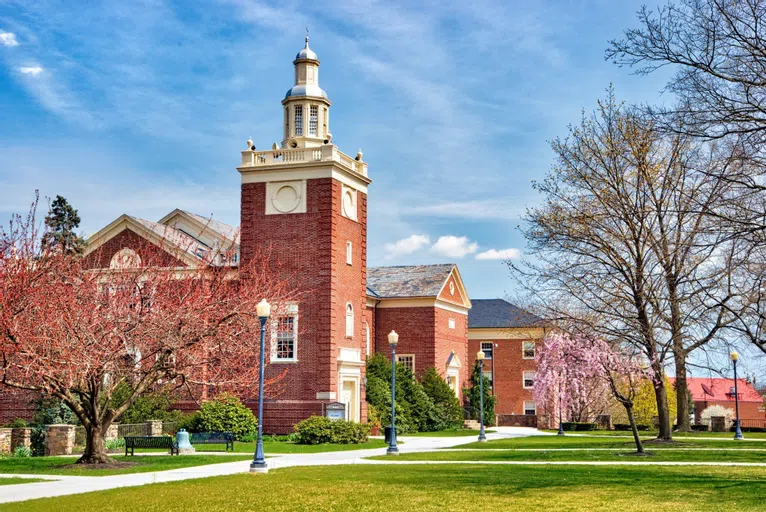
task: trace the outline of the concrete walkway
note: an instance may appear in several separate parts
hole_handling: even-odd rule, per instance
[[[15,502],[38,498],[62,496],[125,487],[139,486],[149,484],[236,474],[248,472],[250,460],[184,468],[164,471],[106,476],[69,476],[26,474],[0,474],[0,477],[14,477],[45,478],[46,482],[40,482],[0,486],[0,503]],[[386,448],[305,454],[283,454],[268,456],[269,470],[289,467],[302,466],[353,464],[374,462],[362,460],[367,457],[385,454]],[[452,447],[476,441],[476,437],[416,437],[400,436],[402,443],[399,447],[401,453],[420,452]],[[495,433],[487,434],[487,438],[491,440],[543,434],[535,429],[518,427],[497,427]]]

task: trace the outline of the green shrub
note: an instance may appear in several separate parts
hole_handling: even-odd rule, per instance
[[[581,422],[563,422],[563,431],[593,431],[597,430],[597,423]]]
[[[64,424],[79,424],[79,421],[74,413],[59,399],[55,397],[41,396],[39,400],[35,403],[35,414],[33,423],[39,425]]]
[[[232,432],[237,440],[242,440],[245,436],[257,436],[257,420],[250,409],[243,405],[237,397],[229,393],[223,393],[210,400],[203,403],[198,413],[199,419],[199,430],[206,432]]]
[[[125,442],[124,438],[114,438],[105,440],[104,444],[106,450],[110,451],[119,450],[125,447]]]
[[[37,425],[32,428],[30,435],[30,445],[32,456],[38,457],[39,456],[44,456],[45,452],[46,433],[45,429],[43,425]]]
[[[321,416],[313,416],[298,423],[294,428],[296,435],[296,442],[299,444],[306,444],[311,445],[331,443],[334,444],[357,444],[366,442],[369,434],[369,426],[364,424],[341,420],[333,420],[329,418]]]
[[[708,431],[709,428],[708,425],[700,424],[695,424],[690,426],[693,431]]]
[[[167,422],[179,422],[184,416],[184,412],[170,409],[174,400],[166,390],[154,393],[146,393],[138,397],[119,418],[119,421],[124,424],[135,424],[142,423],[148,420],[159,420]],[[112,395],[110,402],[111,407],[119,407],[129,398],[133,391],[132,387],[127,383],[124,382],[117,386]]]
[[[9,425],[10,428],[26,428],[29,424],[27,421],[21,418],[16,418],[16,419],[12,421]]]
[[[14,451],[12,455],[15,458],[27,458],[32,456],[32,452],[30,448],[23,446],[17,446]]]
[[[483,398],[484,420],[484,426],[490,426],[494,425],[495,417],[495,409],[496,398],[492,393],[489,379],[481,375],[481,371],[478,363],[474,365],[474,369],[470,379],[471,387],[463,389],[464,396],[468,397],[468,402],[471,408],[471,419],[478,420],[480,415],[481,397],[481,390],[479,378],[483,379],[483,388],[484,394]]]
[[[188,432],[192,433],[199,432],[203,431],[200,423],[201,421],[200,415],[199,411],[195,411],[184,415],[176,422],[176,426],[177,430],[184,429]]]
[[[463,423],[463,415],[459,400],[445,380],[433,366],[424,372],[421,380],[421,384],[425,393],[430,399],[433,404],[433,412],[427,426],[427,430],[431,431],[448,430],[460,428]]]

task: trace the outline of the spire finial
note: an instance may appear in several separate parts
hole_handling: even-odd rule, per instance
[[[305,47],[308,48],[309,42],[309,28],[307,25],[306,30],[305,43]]]

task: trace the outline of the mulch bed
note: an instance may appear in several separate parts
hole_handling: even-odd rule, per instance
[[[138,462],[111,461],[107,463],[89,464],[74,463],[61,466],[56,466],[57,469],[61,468],[72,469],[83,469],[96,471],[103,470],[115,470],[133,467],[142,464]]]

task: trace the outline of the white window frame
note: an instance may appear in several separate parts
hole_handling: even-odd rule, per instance
[[[536,405],[534,401],[524,401],[523,404],[523,414],[526,415],[536,415]],[[533,410],[534,412],[530,414],[526,412],[528,411],[526,410]],[[528,404],[531,404],[531,407],[528,407]]]
[[[347,265],[352,265],[353,261],[353,246],[351,241],[347,241],[346,248],[346,261]]]
[[[534,371],[524,371],[522,375],[522,381],[523,389],[533,389],[534,387],[534,382],[536,378],[536,372]],[[527,380],[531,380],[532,381],[532,385],[527,387],[526,382]],[[528,374],[532,374],[532,375],[531,379],[527,379]]]
[[[480,345],[480,349],[485,355],[485,359],[488,360],[492,360],[494,355],[494,343],[492,342],[481,342]],[[487,353],[485,349],[485,345],[489,345],[489,355],[487,355]]]
[[[410,369],[414,376],[415,370],[415,354],[396,354],[396,362],[402,364]],[[411,367],[402,360],[404,358],[411,358]]]
[[[354,333],[354,315],[353,306],[350,302],[346,303],[345,310],[345,336],[352,338]]]
[[[525,341],[523,342],[522,343],[522,359],[527,360],[533,360],[535,359],[536,349],[536,345],[534,341]],[[526,348],[525,346],[529,344],[533,345],[532,346],[533,355],[531,357],[527,357],[526,354]]]
[[[369,325],[366,321],[365,324],[365,335],[366,351],[365,353],[368,357],[371,353],[371,333]]]
[[[309,108],[309,132],[308,132],[310,136],[316,136],[318,129],[318,105],[310,105]]]
[[[456,323],[454,318],[449,318],[448,321],[448,325],[449,329],[455,329],[456,327]]]
[[[294,128],[296,136],[303,136],[303,105],[296,105],[294,108]]]
[[[270,363],[293,363],[298,362],[298,346],[299,339],[298,332],[299,318],[297,305],[287,305],[287,313],[277,316],[271,323],[270,358]],[[293,320],[293,358],[282,358],[278,357],[278,340],[279,320],[286,317],[291,317]]]

